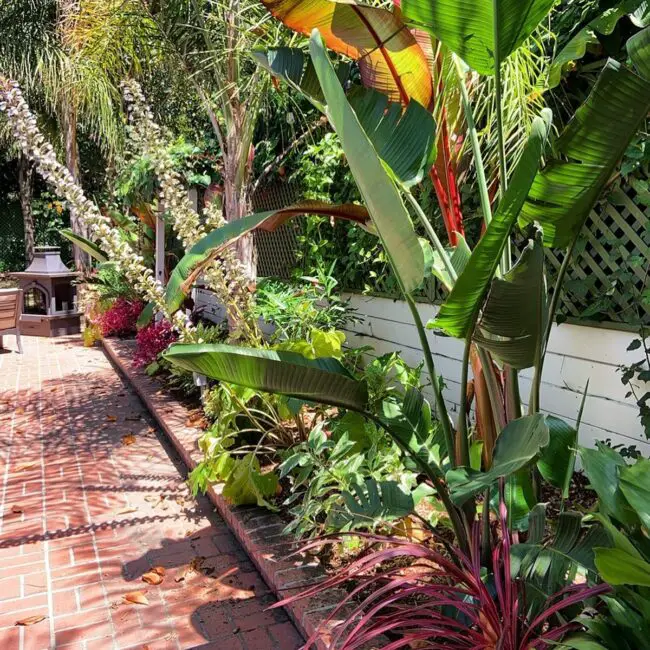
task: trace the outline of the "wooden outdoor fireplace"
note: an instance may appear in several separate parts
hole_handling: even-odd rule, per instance
[[[25,335],[51,337],[80,333],[80,315],[78,311],[76,286],[71,282],[81,274],[69,270],[61,260],[59,248],[48,246],[36,247],[34,259],[26,271],[11,274],[18,279],[23,293],[23,307],[20,322],[20,332]]]

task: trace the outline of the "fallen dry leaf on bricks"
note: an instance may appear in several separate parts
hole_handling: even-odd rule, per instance
[[[166,569],[162,566],[156,566],[151,569],[151,571],[156,573],[161,576],[165,576],[166,573]]]
[[[109,422],[117,422],[118,419],[117,416],[109,415],[107,415],[106,418]]]
[[[24,512],[24,510],[22,506],[18,505],[13,505],[11,509],[11,512],[15,514],[20,514]]]
[[[123,599],[127,602],[132,604],[149,605],[149,602],[145,595],[145,592],[137,591],[133,591],[135,592],[130,592],[124,595]]]
[[[16,471],[18,472],[25,471],[34,467],[38,465],[35,461],[30,463],[24,463],[16,467]]]
[[[163,577],[159,574],[153,571],[151,571],[142,575],[142,581],[148,584],[154,585],[158,585],[163,581]]]
[[[197,556],[192,559],[190,563],[180,575],[175,578],[175,581],[178,582],[185,580],[186,578],[195,573],[199,572],[202,563],[204,558]]]
[[[134,444],[136,441],[136,436],[132,433],[131,433],[124,435],[121,439],[122,445],[127,446]]]
[[[32,615],[34,616],[27,617],[23,619],[18,620],[14,625],[21,626],[28,626],[33,625],[42,621],[47,617],[43,615]]]
[[[20,407],[16,409],[15,414],[17,415],[21,415],[25,413],[25,409],[22,407]]]

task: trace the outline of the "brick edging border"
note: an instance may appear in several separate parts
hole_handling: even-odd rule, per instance
[[[222,485],[218,484],[209,488],[207,495],[240,543],[276,597],[281,598],[297,593],[326,574],[318,562],[306,555],[297,555],[287,561],[286,557],[297,549],[295,539],[282,533],[286,523],[277,515],[257,506],[233,506],[221,495]],[[127,379],[190,471],[195,468],[202,456],[196,445],[200,434],[198,428],[186,426],[190,410],[141,370],[134,368],[132,361],[133,342],[114,339],[103,339],[103,347],[110,360]],[[305,640],[321,629],[315,646],[320,650],[330,649],[329,633],[336,622],[323,626],[322,622],[328,612],[338,605],[346,594],[340,590],[331,590],[316,598],[305,598],[284,607]]]

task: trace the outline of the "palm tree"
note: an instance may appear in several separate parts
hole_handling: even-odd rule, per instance
[[[169,58],[186,73],[206,111],[222,154],[223,176],[224,217],[228,221],[239,219],[248,214],[253,187],[252,167],[254,153],[253,138],[265,93],[270,80],[269,75],[260,69],[248,55],[257,46],[268,48],[279,43],[282,29],[256,0],[169,0],[159,3],[150,3],[142,0],[141,5],[147,17],[155,24]],[[244,237],[237,244],[237,254],[251,280],[257,276],[252,237]]]
[[[142,28],[142,22],[131,20],[131,12],[139,7],[137,0],[43,0],[37,3],[30,0],[8,0],[0,5],[0,70],[18,81],[25,90],[32,104],[42,106],[42,114],[54,116],[59,126],[67,167],[77,182],[81,181],[78,141],[78,132],[81,127],[98,140],[103,150],[109,155],[119,147],[122,135],[119,82],[127,73],[139,71],[144,58],[140,56],[146,41],[137,30]],[[29,218],[27,185],[21,185],[21,203],[26,224]],[[77,215],[71,210],[71,227],[76,234],[87,235]],[[75,246],[75,264],[79,269],[86,265],[86,255]],[[20,176],[27,183],[28,173]]]

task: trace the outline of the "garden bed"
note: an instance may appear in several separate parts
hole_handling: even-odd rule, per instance
[[[208,489],[208,496],[246,551],[275,595],[282,598],[298,593],[304,588],[325,576],[324,568],[310,555],[297,554],[289,560],[288,555],[298,549],[295,538],[282,533],[285,526],[284,520],[278,515],[256,506],[231,506],[221,494],[222,485],[216,484]],[[108,357],[126,377],[190,470],[194,469],[202,458],[202,453],[196,445],[201,431],[194,422],[191,405],[174,398],[164,386],[133,365],[135,341],[104,338],[103,345]],[[329,612],[340,602],[343,595],[340,591],[333,590],[314,598],[307,598],[291,603],[284,608],[306,639],[315,633]],[[333,621],[325,628],[320,630],[317,647],[326,649],[328,632],[337,622]]]

